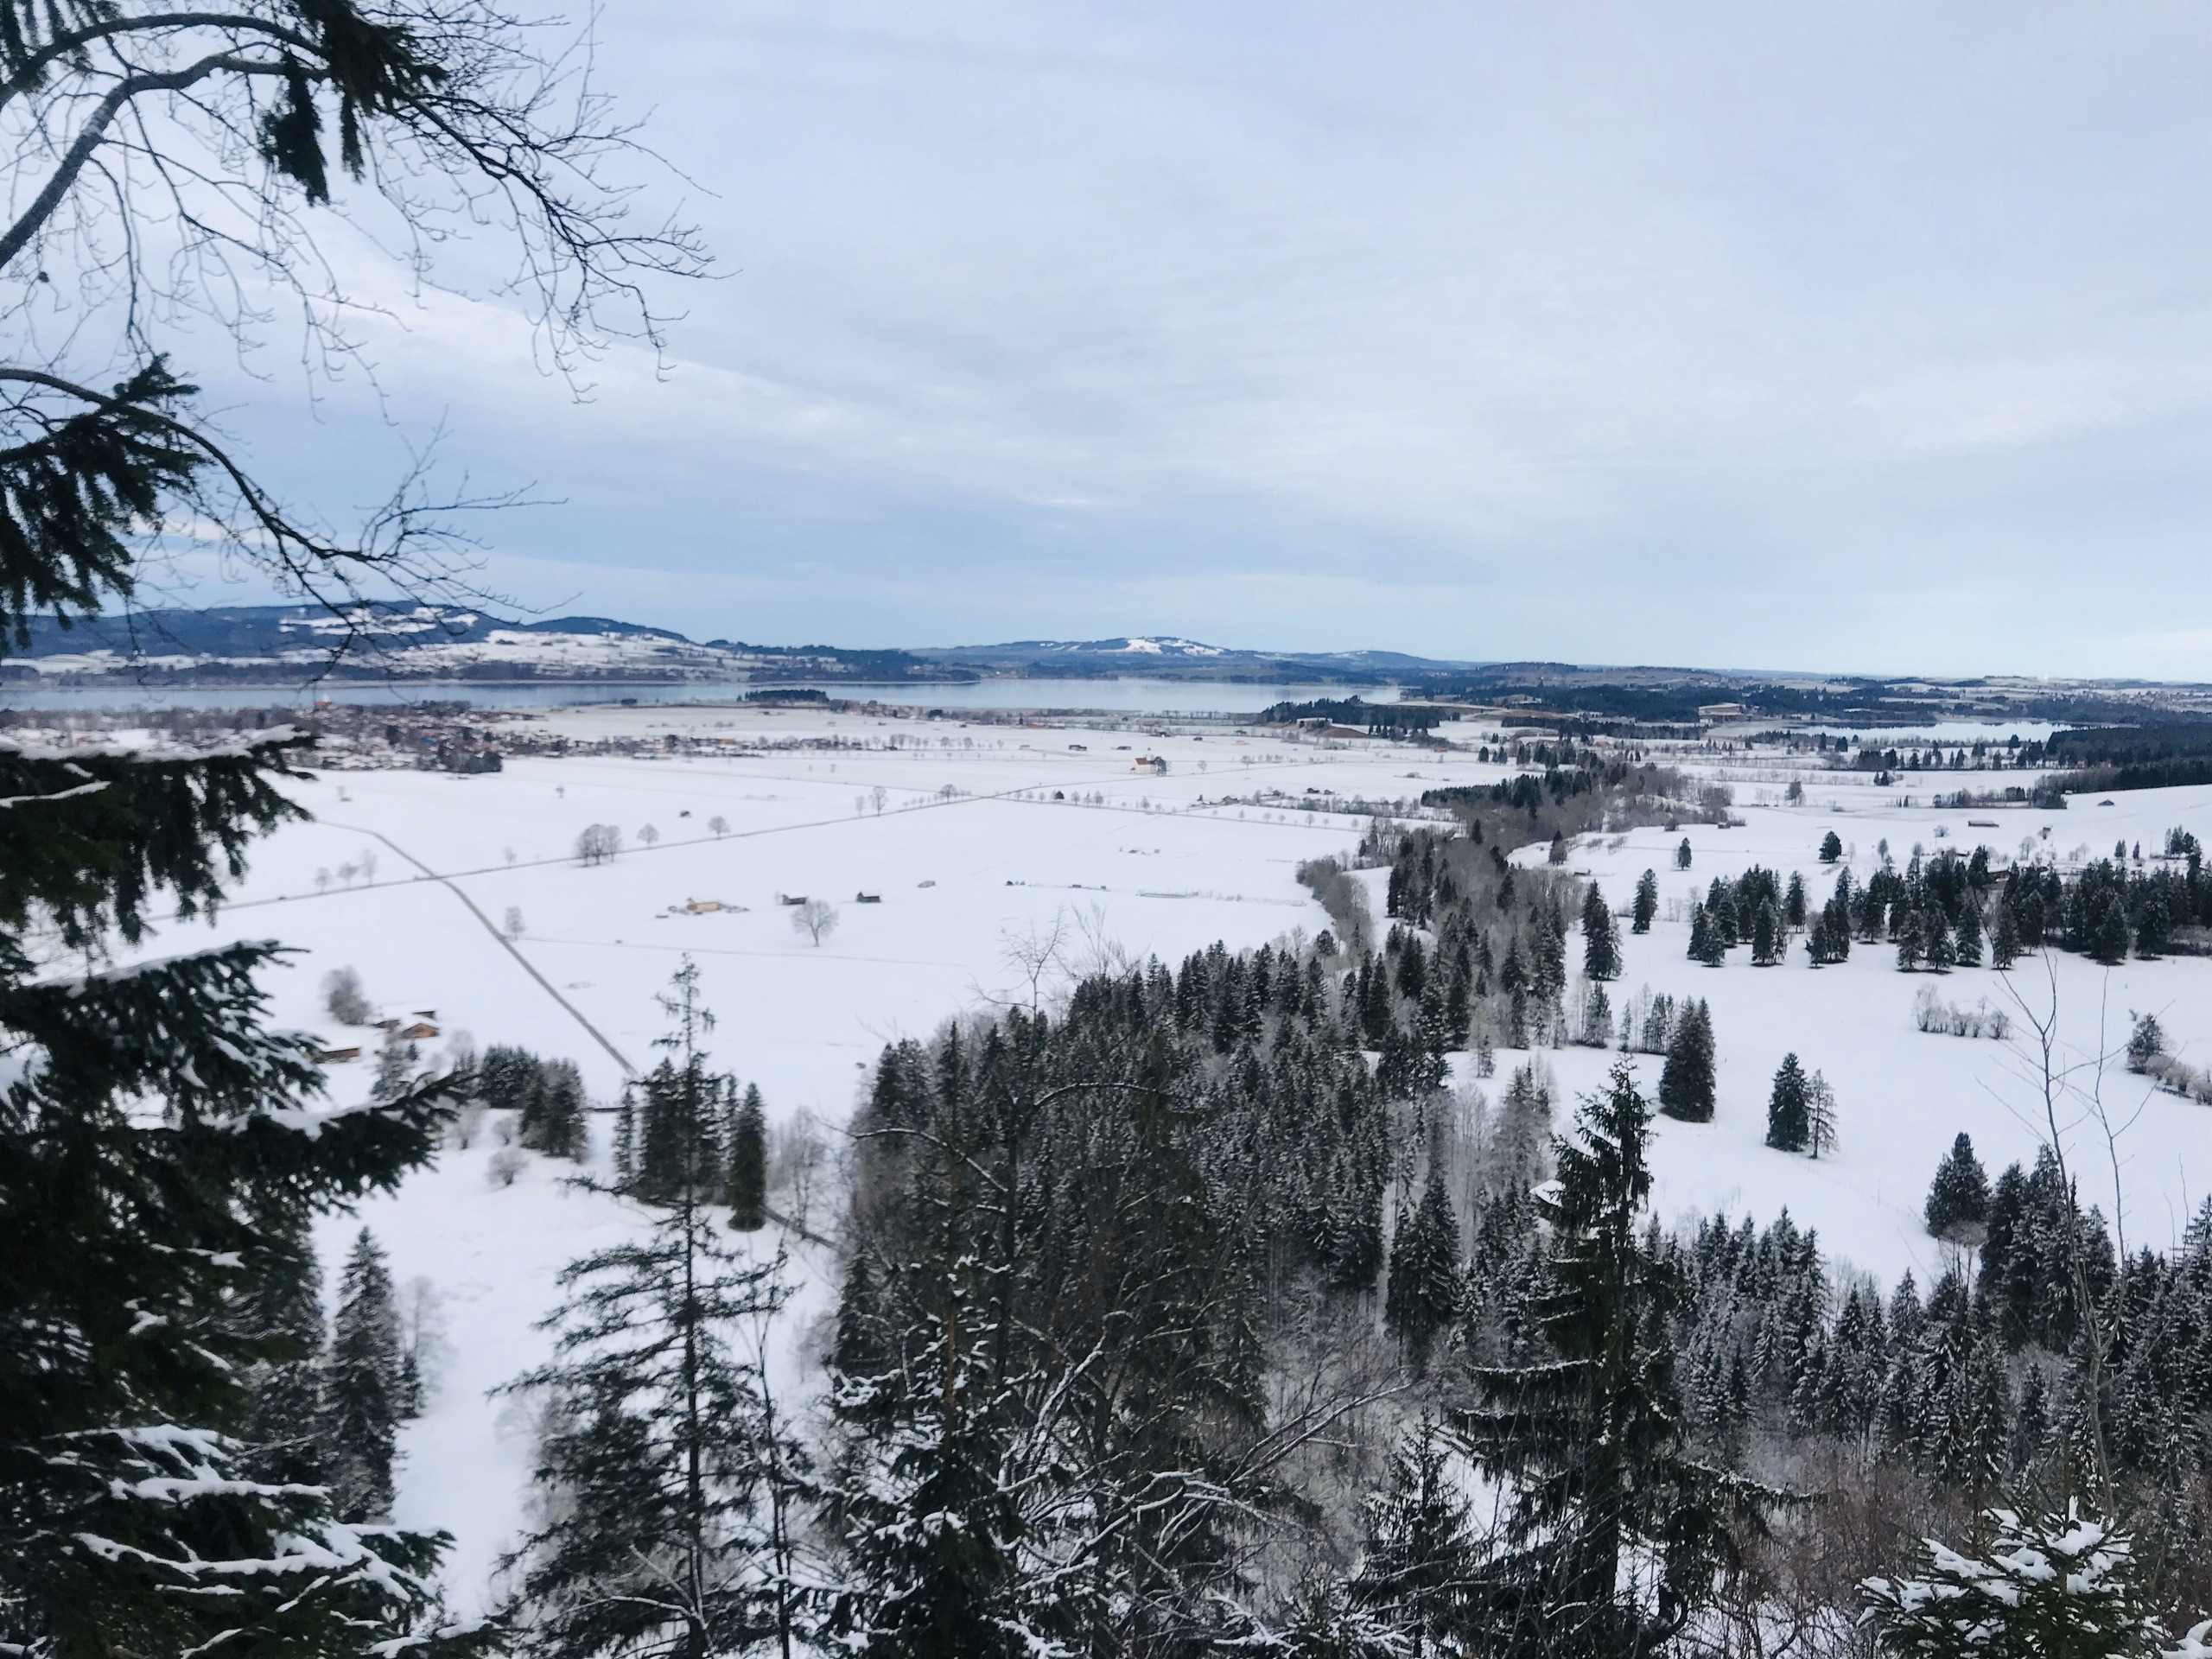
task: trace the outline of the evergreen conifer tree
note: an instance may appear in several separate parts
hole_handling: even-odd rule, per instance
[[[1841,857],[1844,850],[1840,838],[1834,830],[1830,830],[1824,836],[1819,850],[1819,857],[1823,863],[1836,863]]]
[[[83,778],[0,750],[0,791],[19,803],[0,817],[0,1025],[13,1034],[18,1065],[0,1092],[0,1236],[9,1243],[0,1299],[0,1640],[33,1651],[175,1653],[241,1636],[299,1652],[354,1651],[370,1631],[397,1637],[434,1615],[427,1573],[443,1546],[436,1535],[359,1532],[339,1522],[319,1486],[265,1478],[309,1445],[283,1446],[253,1421],[260,1363],[302,1363],[305,1317],[241,1331],[235,1301],[273,1249],[302,1237],[310,1211],[391,1183],[430,1155],[447,1113],[435,1085],[367,1110],[322,1115],[306,1106],[321,1084],[302,1040],[270,1033],[254,975],[276,954],[267,943],[234,944],[86,978],[31,977],[21,928],[34,906],[82,949],[112,921],[127,938],[142,934],[141,895],[157,882],[200,907],[218,897],[217,874],[253,830],[284,815],[263,772],[282,762],[267,752],[200,761],[73,760],[109,787],[43,807],[24,801],[82,786]],[[264,1442],[244,1452],[219,1432],[236,1427]],[[161,1116],[137,1109],[148,1098],[167,1103]]]
[[[1577,1039],[1586,1046],[1604,1047],[1610,1043],[1612,1034],[1612,1014],[1610,1001],[1602,984],[1592,984],[1585,1007],[1582,1027]]]
[[[1891,924],[1895,938],[1897,966],[1901,972],[1916,971],[1923,962],[1924,937],[1919,915],[1901,906],[1891,912]]]
[[[326,1112],[309,1044],[271,1031],[256,976],[281,956],[270,940],[147,950],[156,917],[188,925],[213,913],[257,836],[308,816],[287,785],[304,739],[246,735],[215,748],[53,754],[0,744],[0,1651],[46,1655],[355,1655],[448,1646],[427,1580],[439,1538],[343,1524],[313,1484],[259,1479],[232,1433],[251,1428],[260,1366],[301,1359],[299,1332],[239,1329],[237,1304],[275,1242],[428,1161],[448,1115],[442,1084],[383,1090],[369,1109]],[[0,74],[23,137],[13,152],[5,267],[16,307],[0,419],[0,653],[24,646],[48,618],[66,629],[131,602],[170,537],[248,564],[276,593],[335,621],[341,650],[367,622],[366,600],[456,597],[434,514],[409,486],[358,540],[338,540],[286,512],[163,351],[162,329],[211,323],[251,355],[260,322],[297,302],[308,356],[345,355],[349,294],[318,233],[334,197],[371,195],[416,257],[455,207],[496,194],[523,243],[561,356],[591,342],[593,314],[646,269],[696,266],[683,232],[615,230],[623,207],[592,174],[620,124],[557,111],[523,25],[493,10],[278,0],[248,15],[106,3],[10,10],[0,34]],[[49,278],[68,315],[58,334],[31,316]]]
[[[1053,1471],[1026,1464],[1015,1426],[1025,1414],[1017,1383],[992,1377],[981,1308],[957,1271],[941,1300],[950,1317],[920,1332],[908,1365],[875,1376],[844,1378],[836,1401],[847,1445],[828,1498],[827,1520],[843,1544],[843,1569],[830,1600],[823,1632],[836,1649],[862,1659],[909,1659],[910,1655],[1018,1659],[1058,1652],[1090,1622],[1091,1575],[1061,1570],[1034,1510],[1052,1507],[1057,1496]]]
[[[1754,966],[1770,966],[1779,962],[1786,940],[1781,916],[1776,906],[1770,900],[1760,904],[1753,916],[1751,939],[1751,959]]]
[[[1392,1454],[1390,1487],[1368,1502],[1365,1549],[1349,1590],[1355,1605],[1380,1615],[1395,1630],[1411,1633],[1414,1659],[1431,1651],[1448,1654],[1462,1626],[1480,1552],[1465,1489],[1452,1476],[1453,1445],[1436,1420],[1425,1414],[1403,1434]]]
[[[484,1052],[476,1069],[476,1094],[492,1109],[528,1111],[538,1087],[539,1061],[527,1051],[510,1045],[493,1045]]]
[[[1546,1177],[1553,1137],[1553,1102],[1548,1072],[1540,1075],[1537,1063],[1531,1061],[1516,1068],[1500,1103],[1486,1163],[1489,1185],[1497,1192],[1525,1192]]]
[[[1706,906],[1700,903],[1693,908],[1687,954],[1689,959],[1709,966],[1717,965],[1725,959],[1712,918]]]
[[[1991,947],[1992,965],[1999,970],[2007,970],[2016,963],[2024,949],[2018,921],[2012,905],[2000,901]]]
[[[1601,982],[1618,977],[1621,970],[1621,951],[1617,925],[1598,885],[1593,882],[1587,890],[1581,914],[1585,938],[1584,973],[1592,980]]]
[[[1658,1090],[1659,1109],[1669,1116],[1695,1123],[1711,1121],[1715,1109],[1716,1062],[1713,1034],[1708,1005],[1702,998],[1692,1002],[1685,999],[1668,1051]]]
[[[1795,1053],[1787,1053],[1776,1074],[1769,1103],[1769,1125],[1765,1141],[1769,1147],[1791,1153],[1805,1151],[1810,1139],[1810,1084]]]
[[[1952,943],[1954,959],[1960,966],[1978,967],[1981,965],[1984,951],[1984,932],[1980,899],[1970,892],[1965,897]]]
[[[758,1230],[766,1224],[766,1166],[765,1108],[758,1086],[749,1084],[732,1115],[728,1157],[728,1196],[731,1210],[730,1226],[742,1231]]]
[[[1678,1269],[1656,1249],[1641,1225],[1649,1189],[1649,1112],[1627,1062],[1618,1062],[1605,1089],[1584,1099],[1575,1139],[1558,1145],[1558,1181],[1537,1197],[1555,1241],[1548,1281],[1534,1311],[1546,1353],[1528,1367],[1478,1370],[1484,1404],[1466,1417],[1467,1444],[1478,1462],[1512,1492],[1503,1553],[1485,1564],[1471,1594],[1471,1650],[1499,1655],[1607,1655],[1653,1651],[1709,1596],[1717,1571],[1732,1558],[1727,1522],[1754,1495],[1690,1458],[1667,1320],[1684,1305],[1688,1288]]]
[[[563,1059],[533,1065],[534,1074],[520,1125],[521,1143],[551,1156],[580,1160],[585,1149],[587,1103],[581,1075],[574,1062]]]
[[[414,1057],[413,1046],[407,1041],[388,1039],[378,1052],[377,1067],[371,1086],[370,1099],[376,1103],[388,1103],[401,1098],[410,1090]]]
[[[669,1127],[673,1158],[649,1233],[571,1262],[557,1281],[568,1298],[545,1325],[558,1332],[554,1360],[506,1386],[545,1395],[551,1411],[534,1472],[546,1517],[509,1560],[518,1588],[507,1612],[527,1652],[553,1659],[591,1659],[611,1652],[702,1656],[746,1651],[776,1638],[786,1649],[805,1627],[805,1598],[795,1581],[785,1517],[790,1498],[810,1480],[805,1452],[778,1414],[763,1366],[767,1333],[788,1299],[782,1255],[757,1262],[716,1225],[709,1211],[720,1174],[712,1118],[721,1091],[697,1040],[710,1021],[696,1003],[696,969],[687,960],[662,1004],[674,1020],[669,1070],[683,1085],[664,1092],[661,1109],[684,1120]]]
[[[1949,923],[1941,906],[1931,899],[1920,912],[1920,953],[1922,959],[1932,972],[1947,972],[1956,962],[1955,946]]]
[[[226,1322],[234,1332],[261,1352],[245,1373],[251,1406],[245,1439],[252,1449],[245,1466],[254,1478],[276,1484],[321,1484],[325,1468],[323,1383],[326,1338],[320,1271],[305,1219],[280,1213],[262,1224],[263,1243],[245,1258],[246,1278]]]
[[[1440,1168],[1433,1163],[1419,1205],[1402,1212],[1392,1246],[1384,1314],[1386,1327],[1408,1347],[1417,1365],[1425,1363],[1436,1333],[1448,1327],[1459,1310],[1461,1294],[1460,1242],[1458,1225]]]
[[[1931,1542],[1915,1577],[1869,1580],[1865,1587],[1869,1620],[1882,1653],[1897,1659],[1951,1659],[1954,1655],[1994,1659],[2148,1659],[2172,1651],[2143,1591],[2130,1534],[2069,1507],[2064,1514],[1990,1510],[1984,1517],[1991,1540],[1985,1550],[1966,1554]],[[2201,1626],[2187,1644],[2202,1653]]]
[[[393,1285],[382,1252],[366,1227],[359,1231],[344,1270],[324,1389],[330,1491],[341,1518],[358,1523],[387,1519],[392,1503],[396,1432],[401,1416],[403,1354]]]
[[[721,1198],[727,1181],[722,1162],[734,1079],[710,1071],[698,1039],[713,1027],[713,1014],[697,1003],[696,965],[687,958],[672,979],[676,993],[661,999],[664,1008],[679,1023],[680,1037],[662,1042],[670,1052],[635,1087],[624,1109],[631,1122],[626,1189],[634,1197],[653,1204],[672,1203],[683,1192],[703,1203]]]
[[[1926,1225],[1930,1235],[1945,1238],[1974,1238],[1989,1223],[1991,1185],[1966,1133],[1959,1134],[1934,1177],[1925,1209]]]
[[[1692,867],[1693,857],[1691,844],[1688,837],[1684,836],[1681,842],[1676,851],[1675,861],[1676,869],[1687,869]]]
[[[1647,868],[1637,884],[1631,922],[1631,931],[1637,934],[1649,933],[1659,910],[1658,888],[1655,871]]]
[[[1807,887],[1801,872],[1792,872],[1783,905],[1783,919],[1787,926],[1793,930],[1801,929],[1807,925],[1809,904]]]
[[[1316,1250],[1325,1281],[1334,1289],[1356,1294],[1371,1293],[1382,1269],[1385,1255],[1382,1217],[1382,1183],[1378,1176],[1363,1176],[1340,1159],[1327,1188]]]

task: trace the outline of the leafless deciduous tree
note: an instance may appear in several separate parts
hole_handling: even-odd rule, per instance
[[[587,866],[610,861],[620,850],[621,836],[620,830],[613,825],[594,824],[588,827],[579,834],[575,844],[575,855]]]
[[[791,921],[794,931],[806,936],[817,948],[825,937],[835,931],[840,917],[835,906],[819,899],[808,897],[791,908]]]
[[[351,966],[331,970],[325,977],[323,987],[327,1010],[334,1020],[348,1026],[365,1025],[370,1019],[372,1010],[365,996],[359,972]]]
[[[0,357],[0,475],[10,533],[0,550],[0,590],[13,590],[13,609],[82,617],[136,590],[153,531],[176,545],[222,545],[294,594],[348,616],[356,600],[396,588],[428,597],[461,590],[452,511],[492,500],[432,499],[419,472],[352,535],[332,531],[259,478],[207,418],[172,348],[185,338],[226,337],[251,373],[290,336],[311,382],[348,370],[370,373],[359,325],[380,307],[346,279],[363,247],[389,251],[420,292],[436,282],[521,298],[537,326],[541,360],[571,376],[615,337],[659,340],[646,281],[702,267],[696,240],[679,225],[641,220],[632,184],[610,171],[636,142],[591,86],[588,40],[531,24],[487,0],[258,0],[185,11],[142,0],[6,0],[0,7],[0,271],[8,278]],[[456,242],[488,229],[514,256],[504,268],[454,269]]]

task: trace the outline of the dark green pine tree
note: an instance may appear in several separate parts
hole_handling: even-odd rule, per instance
[[[1617,924],[1598,884],[1592,882],[1586,895],[1582,913],[1585,948],[1584,973],[1592,980],[1602,982],[1618,978],[1622,969],[1622,955]]]
[[[1636,889],[1631,920],[1631,932],[1643,935],[1649,931],[1659,909],[1658,887],[1655,871],[1647,868],[1639,879]]]
[[[1471,1599],[1471,1650],[1501,1656],[1612,1656],[1658,1651],[1710,1595],[1717,1573],[1732,1560],[1729,1522],[1757,1514],[1758,1493],[1691,1459],[1675,1371],[1671,1319],[1687,1304],[1687,1282],[1641,1225],[1651,1180],[1646,1160],[1650,1116],[1625,1060],[1616,1065],[1606,1088],[1582,1100],[1576,1137],[1558,1145],[1558,1180],[1536,1196],[1554,1239],[1547,1285],[1534,1311],[1544,1351],[1528,1367],[1479,1369],[1482,1405],[1465,1417],[1467,1443],[1477,1461],[1513,1493],[1503,1552],[1485,1564]]]
[[[953,1270],[938,1299],[948,1317],[932,1317],[915,1333],[910,1363],[876,1375],[842,1377],[834,1402],[846,1444],[823,1512],[845,1557],[823,1629],[830,1647],[861,1659],[1023,1659],[1058,1651],[1090,1622],[1084,1573],[1056,1572],[1031,1506],[1049,1508],[1056,1499],[1052,1470],[1022,1466],[1013,1426],[1025,1417],[1020,1381],[993,1378],[987,1321],[963,1269]]]
[[[625,1114],[632,1116],[630,1166],[625,1185],[630,1195],[653,1205],[671,1203],[687,1192],[703,1202],[720,1198],[726,1185],[722,1158],[734,1079],[711,1072],[698,1040],[714,1027],[713,1014],[697,1002],[697,967],[687,958],[672,979],[676,991],[659,999],[664,1012],[677,1022],[677,1036],[660,1041],[670,1052],[633,1090],[634,1104],[626,1101]]]
[[[1808,893],[1802,873],[1793,871],[1783,903],[1783,921],[1790,930],[1799,930],[1806,925],[1809,912]]]
[[[199,950],[175,938],[146,950],[155,914],[190,925],[213,912],[257,836],[307,814],[292,800],[298,741],[244,740],[202,753],[41,754],[0,744],[0,1648],[41,1655],[356,1655],[427,1649],[438,1538],[340,1524],[319,1488],[255,1481],[234,1435],[251,1429],[256,1369],[298,1348],[235,1328],[234,1305],[270,1245],[429,1160],[448,1116],[443,1083],[391,1090],[364,1109],[323,1111],[310,1046],[271,1032],[256,976],[283,954],[267,940]],[[251,354],[259,320],[296,300],[305,341],[336,347],[343,297],[324,282],[334,200],[357,183],[423,230],[442,209],[396,181],[435,180],[448,207],[493,189],[525,246],[561,359],[597,334],[594,312],[637,298],[639,269],[696,270],[697,252],[681,229],[617,233],[621,203],[581,161],[620,129],[559,112],[539,94],[552,66],[523,24],[493,8],[279,0],[240,14],[67,0],[0,12],[0,81],[21,132],[46,136],[14,151],[0,267],[15,295],[0,406],[0,652],[22,648],[48,618],[65,629],[134,602],[172,534],[240,562],[283,597],[328,614],[341,650],[358,636],[365,600],[459,598],[435,511],[409,483],[358,540],[337,540],[284,512],[161,350],[164,329],[205,346],[207,321]],[[32,317],[43,293],[71,296],[59,333]],[[225,299],[204,305],[212,259]]]
[[[1770,1147],[1793,1154],[1806,1150],[1811,1133],[1811,1085],[1795,1053],[1786,1054],[1774,1078],[1768,1109],[1769,1118],[1766,1143]]]
[[[1425,1364],[1435,1336],[1450,1326],[1461,1310],[1462,1284],[1459,1233],[1440,1166],[1433,1162],[1419,1205],[1402,1212],[1392,1245],[1384,1313],[1386,1328],[1406,1346],[1417,1365]]]
[[[1966,1133],[1960,1133],[1940,1166],[1932,1183],[1924,1213],[1928,1232],[1939,1238],[1975,1238],[1988,1222],[1991,1197],[1990,1183]]]
[[[383,1253],[367,1228],[361,1229],[344,1269],[324,1388],[328,1471],[332,1498],[342,1518],[357,1523],[388,1519],[392,1502],[396,1433],[402,1409],[404,1356],[393,1286]]]
[[[1840,859],[1844,850],[1842,842],[1837,832],[1831,829],[1824,836],[1819,849],[1819,856],[1821,862],[1834,864]]]
[[[755,1231],[766,1225],[766,1172],[765,1106],[757,1085],[748,1085],[731,1116],[727,1162],[727,1187],[731,1212],[729,1225],[739,1231]]]
[[[402,1040],[387,1039],[380,1051],[370,1091],[372,1103],[387,1103],[404,1096],[412,1088],[416,1056],[413,1044]]]
[[[1786,944],[1786,935],[1782,917],[1777,906],[1770,900],[1762,902],[1754,912],[1751,934],[1751,959],[1754,966],[1771,966],[1778,963]]]
[[[1348,1589],[1354,1605],[1380,1616],[1387,1627],[1410,1637],[1413,1657],[1460,1651],[1453,1643],[1463,1624],[1480,1552],[1463,1482],[1453,1478],[1455,1444],[1434,1419],[1426,1414],[1402,1435],[1392,1456],[1390,1488],[1371,1498],[1367,1505],[1365,1548]],[[1377,1653],[1405,1650],[1378,1646]]]
[[[521,1144],[551,1156],[580,1160],[585,1150],[587,1101],[581,1075],[574,1062],[563,1059],[534,1064],[518,1129]]]
[[[1315,1242],[1315,1254],[1325,1282],[1336,1290],[1362,1294],[1372,1292],[1383,1267],[1382,1183],[1379,1177],[1361,1173],[1349,1159],[1338,1157],[1327,1183]]]
[[[404,1637],[436,1615],[428,1574],[443,1547],[441,1537],[345,1529],[316,1486],[263,1480],[272,1435],[256,1428],[255,1383],[265,1365],[302,1363],[305,1319],[240,1329],[238,1302],[273,1252],[296,1245],[313,1213],[392,1184],[431,1157],[449,1111],[436,1083],[363,1110],[315,1111],[321,1079],[302,1039],[270,1033],[256,974],[279,955],[271,943],[238,943],[74,979],[54,972],[48,951],[85,959],[105,940],[143,941],[156,899],[194,918],[212,910],[253,836],[296,815],[272,782],[288,758],[279,745],[199,759],[72,756],[67,764],[0,748],[0,1020],[16,1058],[0,1097],[0,1642],[33,1652],[158,1654],[229,1645],[321,1656]],[[16,618],[0,580],[0,636],[14,638]],[[221,1437],[255,1435],[262,1451]]]
[[[1659,1109],[1669,1116],[1692,1122],[1710,1122],[1716,1106],[1716,1052],[1709,1007],[1702,998],[1693,1002],[1686,999],[1677,1018],[1662,1069],[1658,1091]]]
[[[1940,904],[1931,898],[1920,914],[1921,958],[1931,971],[1946,972],[1956,963],[1956,950],[1950,925]]]
[[[1999,970],[2008,970],[2017,962],[2024,949],[2018,920],[2011,905],[2000,902],[1998,907],[1998,918],[1991,944],[1992,966]]]
[[[547,1517],[507,1561],[517,1587],[506,1613],[524,1652],[550,1659],[593,1659],[616,1652],[696,1659],[795,1641],[805,1627],[806,1598],[792,1560],[791,1503],[811,1490],[807,1457],[778,1411],[761,1363],[787,1296],[782,1254],[758,1262],[718,1224],[711,1210],[720,1167],[709,1120],[671,1137],[684,1162],[666,1172],[665,1198],[644,1237],[582,1257],[559,1275],[566,1301],[544,1325],[558,1332],[554,1360],[505,1386],[545,1396],[551,1409],[533,1475]],[[696,1040],[708,1023],[696,1003],[696,968],[686,962],[663,1005],[673,1014],[671,1071],[700,1084],[671,1095],[669,1109],[709,1115],[721,1091]]]
[[[234,1300],[227,1325],[237,1336],[262,1351],[245,1373],[252,1408],[244,1438],[252,1449],[245,1466],[253,1478],[277,1484],[321,1484],[325,1478],[323,1385],[326,1337],[320,1268],[304,1219],[281,1211],[260,1224],[263,1243],[245,1259],[245,1281]]]
[[[1700,903],[1693,907],[1687,953],[1688,959],[1707,965],[1719,965],[1725,958],[1710,915],[1705,906]]]
[[[486,1050],[476,1068],[474,1077],[477,1096],[493,1109],[528,1112],[531,1108],[538,1084],[541,1063],[526,1050],[510,1045],[495,1045]]]
[[[1969,891],[1962,905],[1953,942],[1954,957],[1959,966],[1980,967],[1984,952],[1984,930],[1980,899]]]

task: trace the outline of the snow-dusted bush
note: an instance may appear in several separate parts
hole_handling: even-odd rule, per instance
[[[1923,1033],[2003,1040],[2009,1033],[2010,1018],[2004,1011],[1990,1009],[1986,998],[1979,1000],[1972,1008],[1965,1008],[1940,1000],[1933,987],[1923,985],[1915,998],[1914,1008],[1916,1027]]]
[[[2160,1086],[2202,1104],[2212,1104],[2212,1074],[2168,1054],[2159,1053],[2150,1058],[2139,1069]]]
[[[2082,1517],[2073,1503],[2066,1514],[2026,1516],[2002,1509],[1987,1512],[1996,1536],[1985,1555],[1969,1557],[1931,1540],[1918,1577],[1866,1580],[1866,1618],[1884,1653],[1905,1659],[2146,1659],[2154,1653],[2173,1654],[2137,1582],[2130,1537],[2110,1523]],[[2202,1626],[2189,1640],[2201,1649]]]

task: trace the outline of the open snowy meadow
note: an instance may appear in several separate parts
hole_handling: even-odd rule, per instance
[[[757,1249],[789,1248],[803,1287],[778,1370],[802,1389],[816,1382],[809,1331],[833,1305],[838,1136],[883,1045],[969,1010],[1051,998],[1086,968],[1319,933],[1328,919],[1294,877],[1301,860],[1351,853],[1369,820],[1330,804],[1418,800],[1422,790],[1508,776],[1471,752],[1491,734],[1455,726],[1456,751],[1195,728],[976,725],[836,714],[639,708],[555,711],[545,724],[580,738],[682,734],[726,740],[727,755],[512,759],[499,774],[327,770],[295,790],[315,819],[268,838],[213,927],[171,925],[150,948],[170,952],[228,938],[276,938],[300,953],[271,985],[278,1022],[314,1031],[332,1049],[363,1043],[323,1010],[323,975],[351,966],[381,1015],[435,1026],[426,1060],[466,1037],[574,1059],[598,1106],[655,1060],[668,978],[687,957],[698,965],[715,1063],[760,1086],[785,1158],[807,1172],[776,1199],[792,1224],[757,1236]],[[1584,837],[1569,856],[1623,913],[1643,870],[1658,872],[1662,914],[1648,936],[1621,931],[1626,968],[1610,990],[1617,1013],[1642,991],[1708,1000],[1719,1044],[1718,1113],[1709,1124],[1656,1123],[1656,1208],[1664,1220],[1719,1211],[1765,1222],[1786,1208],[1840,1260],[1883,1276],[1935,1276],[1948,1249],[1926,1235],[1920,1213],[1937,1160],[1963,1130],[1993,1174],[2047,1135],[2035,1021],[2056,1018],[2056,1060],[2074,1084],[2058,1118],[2084,1188],[2131,1248],[2170,1246],[2212,1187],[2212,1112],[2126,1071],[2117,1058],[2135,1013],[2155,1013],[2183,1060],[2212,1053],[2212,960],[2181,957],[2106,969],[2075,955],[2029,955],[2010,973],[1900,974],[1888,947],[1860,945],[1845,964],[1814,969],[1799,941],[1783,966],[1705,968],[1686,957],[1689,905],[1711,880],[1758,865],[1805,875],[1816,908],[1835,877],[1816,850],[1833,829],[1862,881],[1881,857],[1986,845],[1999,867],[2030,845],[2063,861],[2137,845],[2154,856],[2175,825],[2212,837],[2212,789],[2139,791],[2054,810],[1932,810],[1802,756],[1662,755],[1735,789],[1738,823]],[[429,1409],[403,1429],[397,1521],[456,1531],[448,1580],[457,1608],[485,1605],[499,1558],[524,1518],[532,1428],[524,1403],[490,1391],[542,1358],[562,1264],[637,1227],[642,1211],[565,1184],[575,1166],[509,1149],[495,1121],[391,1195],[326,1223],[319,1243],[327,1268],[362,1224],[374,1230],[432,1340]],[[1786,1052],[1834,1087],[1839,1141],[1816,1160],[1765,1147],[1767,1091]],[[1915,1001],[1929,992],[1949,1007],[2006,1017],[2005,1038],[1923,1031]],[[1615,1055],[1576,1046],[1541,1052],[1565,1102],[1594,1085]],[[1477,1080],[1471,1055],[1453,1060],[1463,1111],[1529,1056],[1499,1051],[1496,1079]],[[365,1096],[375,1050],[329,1067],[335,1100]],[[621,851],[588,866],[575,844],[594,824],[620,831]],[[800,897],[833,907],[819,938],[793,925]],[[1974,780],[1915,773],[1915,798]],[[1381,924],[1380,870],[1364,874]]]

